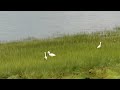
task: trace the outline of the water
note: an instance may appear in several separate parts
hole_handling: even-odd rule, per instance
[[[88,32],[101,31],[107,29],[112,29],[113,27],[120,26],[120,11],[0,11],[0,41],[7,41],[18,40],[23,39],[28,37],[45,38],[46,38],[63,34],[70,34],[82,32]]]

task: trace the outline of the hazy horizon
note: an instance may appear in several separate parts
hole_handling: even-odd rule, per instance
[[[82,32],[90,32],[103,30],[112,28],[116,26],[120,26],[120,11],[0,11],[0,41],[9,41],[14,40],[18,40],[29,37],[44,38],[59,34],[70,34]]]

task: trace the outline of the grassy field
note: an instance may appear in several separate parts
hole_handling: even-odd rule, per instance
[[[36,40],[26,41],[11,42],[5,43],[1,43],[0,46],[0,78],[11,79],[88,79],[86,78],[95,79],[115,79],[120,78],[120,28],[115,28],[115,30],[114,31],[100,32],[88,34],[64,35],[66,36],[56,38]],[[48,57],[48,61],[44,59],[44,54],[45,50],[46,52],[49,50],[57,55],[55,56],[57,57]],[[100,40],[102,43],[102,47],[99,49],[95,48],[99,45]]]

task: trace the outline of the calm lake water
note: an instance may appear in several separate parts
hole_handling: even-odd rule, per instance
[[[120,26],[120,11],[0,11],[0,41],[7,41],[18,40],[23,39],[28,37],[45,38],[46,38],[63,34],[72,34],[82,32],[88,32],[101,31],[107,29],[111,29],[117,26]]]

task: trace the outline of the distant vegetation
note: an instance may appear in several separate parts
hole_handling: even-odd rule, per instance
[[[61,78],[63,79],[68,78],[81,79],[85,79],[90,78],[90,79],[94,78],[99,79],[97,78],[103,79],[107,78],[112,79],[120,78],[120,28],[116,28],[112,31],[99,32],[88,34],[64,35],[65,36],[49,39],[41,39],[41,40],[30,38],[26,42],[26,40],[15,42],[1,43],[0,46],[0,78],[11,79],[20,79],[18,78],[25,79],[49,79],[51,78],[56,79]],[[45,50],[47,52],[48,50],[56,54],[56,57],[48,57],[48,61],[44,59],[44,54]],[[102,43],[102,47],[99,49],[97,49],[97,45],[98,47],[100,40]]]

